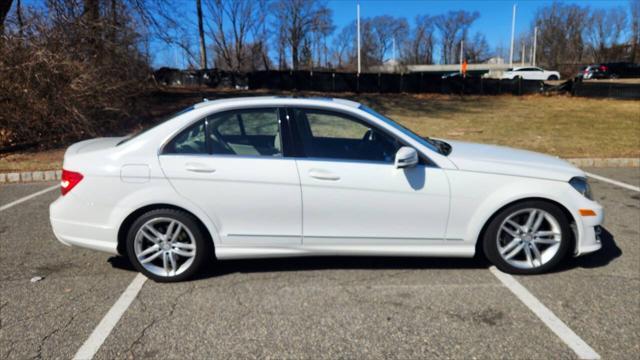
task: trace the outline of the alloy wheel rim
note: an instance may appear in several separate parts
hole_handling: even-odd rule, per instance
[[[178,275],[187,270],[192,264],[195,258],[196,252],[196,244],[194,236],[187,226],[175,219],[163,217],[157,217],[149,220],[142,225],[136,234],[134,242],[134,252],[137,260],[146,270],[156,275],[166,277],[170,277]]]
[[[502,259],[510,265],[522,269],[532,269],[542,266],[547,263],[558,253],[562,239],[561,227],[557,219],[547,211],[535,208],[529,208],[517,211],[508,216],[501,224],[496,238],[498,251]]]

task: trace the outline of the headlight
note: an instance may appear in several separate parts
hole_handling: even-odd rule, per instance
[[[584,196],[589,199],[592,200],[592,195],[590,186],[586,178],[582,177],[573,177],[569,182],[571,186]]]

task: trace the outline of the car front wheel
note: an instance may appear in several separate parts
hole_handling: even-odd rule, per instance
[[[188,213],[173,209],[157,209],[145,213],[134,222],[129,230],[127,238],[127,255],[136,269],[154,281],[163,282],[172,282],[181,281],[193,276],[209,256],[209,243],[197,221]]]
[[[483,246],[485,255],[496,267],[505,272],[516,274],[537,274],[547,271],[557,265],[565,256],[569,249],[572,235],[569,221],[561,209],[556,205],[542,201],[525,201],[510,206],[499,212],[490,223],[484,235]]]

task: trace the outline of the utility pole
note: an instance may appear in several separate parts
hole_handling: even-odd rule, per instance
[[[516,4],[513,5],[512,20],[511,38],[510,55],[509,62],[511,68],[513,66],[513,62],[514,42],[515,28],[516,8]]]
[[[196,2],[198,22],[199,46],[200,44],[200,69],[207,69],[207,60],[206,47],[204,31],[203,24],[203,15],[201,3],[201,0],[197,0]]]
[[[357,68],[358,76],[361,72],[361,53],[360,55],[361,47],[360,26],[360,4],[358,0],[357,7]]]
[[[463,68],[464,56],[464,42],[465,41],[461,40],[460,47],[460,59],[459,57],[460,65],[460,73],[464,72],[463,71],[462,66]]]
[[[533,52],[532,59],[532,65],[535,66],[536,66],[536,58],[537,40],[537,27],[538,26],[534,27],[534,34],[533,43],[533,47],[532,54]]]
[[[526,46],[523,40],[522,44],[522,48],[521,61],[521,66],[524,66],[525,62],[525,52]]]

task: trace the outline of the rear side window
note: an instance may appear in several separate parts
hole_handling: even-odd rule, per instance
[[[205,121],[202,120],[183,131],[173,138],[165,147],[163,153],[168,154],[207,154],[206,139]]]
[[[207,118],[209,129],[209,141],[213,154],[251,156],[272,156],[277,157],[282,156],[282,141],[279,116],[276,107],[266,109],[248,109],[232,111],[217,115],[213,115]]]

